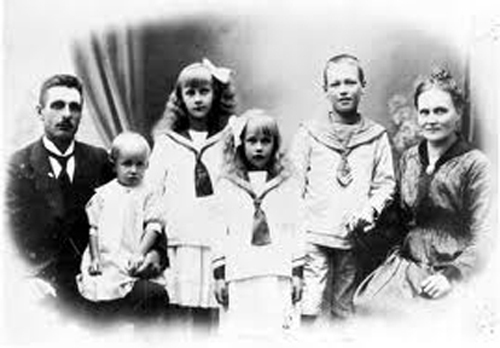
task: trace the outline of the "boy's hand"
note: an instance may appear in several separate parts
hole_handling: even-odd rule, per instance
[[[102,274],[101,267],[99,260],[93,260],[89,266],[88,270],[90,275],[93,276],[101,275]]]
[[[352,232],[358,229],[363,229],[364,231],[368,230],[374,226],[375,220],[375,210],[371,207],[366,208],[348,215],[344,218],[344,223],[348,231],[348,232]]]
[[[300,301],[302,297],[303,287],[303,282],[302,278],[293,275],[292,280],[292,303],[296,303]]]
[[[218,303],[227,308],[229,300],[227,285],[227,282],[223,279],[217,279],[215,282],[215,296]]]
[[[127,264],[129,274],[132,276],[135,276],[137,272],[137,270],[141,267],[145,260],[145,259],[144,255],[140,254],[134,254],[128,262],[128,266]]]
[[[436,299],[446,295],[452,290],[452,285],[450,282],[443,274],[438,273],[428,277],[422,281],[421,286],[421,294],[425,295],[433,299]]]
[[[161,274],[162,270],[160,263],[160,256],[157,250],[152,250],[147,253],[142,264],[140,264],[138,268],[134,270],[134,272],[129,274],[132,276],[144,279],[148,279],[153,278]]]

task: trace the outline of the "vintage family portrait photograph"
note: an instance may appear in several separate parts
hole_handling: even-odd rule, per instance
[[[500,339],[500,255],[498,232],[498,131],[500,111],[500,8],[494,1],[288,0],[265,1],[193,0],[7,0],[2,3],[1,171],[0,346],[23,346],[231,346],[238,344],[300,346],[365,345],[446,347],[460,345],[491,346]]]

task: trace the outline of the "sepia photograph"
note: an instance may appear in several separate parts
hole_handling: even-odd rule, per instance
[[[288,0],[265,1],[193,0],[7,0],[2,3],[1,183],[0,346],[192,346],[249,344],[300,346],[365,345],[446,347],[460,345],[491,346],[500,340],[500,250],[498,246],[498,134],[500,107],[500,7],[494,1]]]

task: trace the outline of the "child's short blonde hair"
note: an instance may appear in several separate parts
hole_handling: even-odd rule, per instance
[[[151,152],[151,148],[149,144],[145,138],[141,134],[134,132],[127,131],[121,133],[114,138],[110,151],[109,155],[110,159],[114,164],[120,155],[120,151],[128,147],[139,148],[143,148],[148,158]]]

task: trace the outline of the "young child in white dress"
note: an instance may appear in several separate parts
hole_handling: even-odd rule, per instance
[[[137,133],[127,132],[119,135],[114,139],[110,154],[116,173],[117,178],[109,183],[98,188],[86,207],[90,226],[90,236],[89,245],[82,258],[81,273],[77,277],[78,288],[82,296],[95,303],[106,312],[121,312],[125,314],[149,316],[159,313],[168,303],[168,296],[161,277],[151,280],[137,278],[136,272],[140,269],[146,255],[158,241],[164,232],[164,222],[161,217],[158,201],[160,188],[147,187],[143,182],[143,177],[148,165],[150,148],[146,140]]]
[[[235,134],[227,144],[225,173],[219,182],[219,198],[226,227],[226,233],[215,248],[213,265],[216,282],[216,299],[225,308],[221,311],[220,324],[220,334],[244,334],[254,335],[281,334],[298,325],[299,315],[294,306],[301,298],[303,256],[304,250],[299,223],[300,219],[298,186],[280,152],[280,136],[276,120],[262,111],[252,109],[230,124]]]

